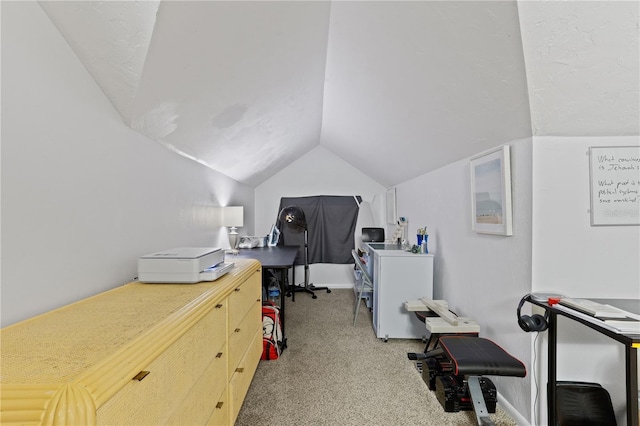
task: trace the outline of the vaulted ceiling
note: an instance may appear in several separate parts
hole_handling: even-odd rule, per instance
[[[128,125],[169,148],[253,187],[320,144],[384,186],[391,186],[495,146],[532,135],[626,135],[639,133],[638,2],[495,1],[77,1],[44,1],[39,3]]]

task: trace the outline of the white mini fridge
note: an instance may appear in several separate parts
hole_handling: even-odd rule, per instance
[[[396,244],[368,243],[370,250],[373,254],[373,281],[374,285],[373,298],[373,327],[377,337],[386,340],[393,338],[421,339],[426,337],[427,333],[424,323],[417,318],[414,312],[407,311],[404,306],[405,301],[426,297],[431,299],[433,295],[433,254],[417,254],[400,249]]]

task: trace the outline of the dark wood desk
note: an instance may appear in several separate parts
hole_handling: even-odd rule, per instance
[[[300,247],[297,246],[277,246],[273,247],[267,247],[248,249],[240,249],[236,255],[231,255],[239,258],[256,259],[262,264],[263,269],[275,269],[280,275],[280,299],[281,303],[280,312],[280,317],[283,336],[283,347],[287,346],[286,342],[285,323],[286,322],[285,305],[286,293],[288,289],[288,270],[292,269],[292,282],[295,282],[295,260]]]
[[[574,314],[568,309],[558,309],[548,303],[532,300],[529,296],[528,301],[533,304],[544,308],[549,314],[548,322],[549,326],[548,361],[548,425],[556,425],[556,382],[557,354],[557,319],[558,315],[565,317],[580,323],[623,344],[625,349],[626,393],[627,425],[637,426],[639,417],[638,410],[638,364],[637,351],[640,346],[640,334],[634,334],[618,333],[599,325],[600,319],[585,319],[583,315]],[[635,314],[640,314],[640,300],[606,299],[591,299],[599,303],[611,305]]]

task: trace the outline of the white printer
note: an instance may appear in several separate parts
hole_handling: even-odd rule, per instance
[[[213,281],[225,274],[234,267],[234,263],[224,263],[225,255],[224,250],[220,248],[204,247],[181,247],[145,255],[138,259],[138,281],[145,283],[195,283],[203,281]]]

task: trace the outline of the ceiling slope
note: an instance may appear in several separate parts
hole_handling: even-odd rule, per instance
[[[330,4],[325,2],[163,2],[160,7],[154,32],[133,110],[132,126],[155,139],[159,139],[236,180],[255,186],[318,144],[322,119],[322,102]]]
[[[129,126],[181,154],[253,187],[320,144],[387,188],[500,144],[533,135],[617,135],[638,134],[639,79],[638,74],[638,1],[429,1],[42,1],[41,5]]]
[[[333,5],[328,54],[321,144],[386,186],[391,186],[497,145],[531,135],[530,119],[524,63],[516,3],[504,1],[457,2],[425,1],[421,2],[337,2]]]
[[[131,1],[96,2],[90,1],[44,1],[39,3],[129,126],[180,154],[195,160],[244,183],[255,186],[319,144],[322,116],[322,101],[330,8],[331,2],[303,2],[165,1],[161,2]]]
[[[535,135],[593,136],[610,135],[638,135],[640,131],[640,1],[634,1],[554,1],[548,2],[526,1],[519,3],[520,15],[531,102],[533,131]]]
[[[160,1],[109,1],[105,2],[83,1],[39,1],[40,5],[122,117],[126,124],[130,124],[131,111],[141,77]]]

